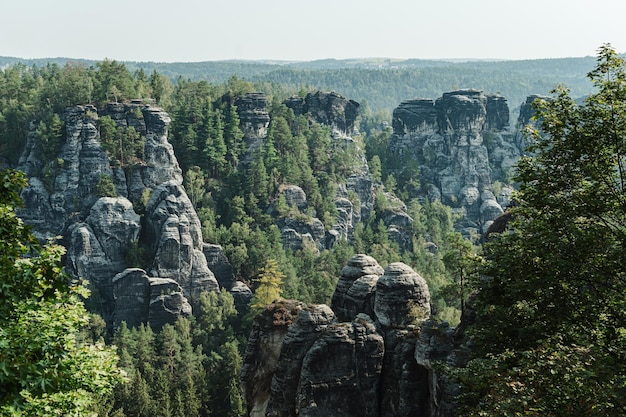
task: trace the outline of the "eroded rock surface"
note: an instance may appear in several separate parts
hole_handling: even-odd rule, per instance
[[[332,307],[340,321],[345,322],[350,321],[360,313],[364,313],[374,318],[374,299],[377,281],[383,275],[383,269],[374,258],[363,254],[358,254],[351,258],[342,270],[334,293],[332,299]]]
[[[449,380],[435,368],[435,361],[457,364],[458,341],[448,328],[427,320],[430,313],[429,291],[424,280],[404,263],[392,263],[383,270],[373,257],[358,255],[351,259],[343,270],[333,300],[333,310],[325,305],[306,305],[293,301],[275,303],[255,318],[253,331],[245,354],[241,380],[251,416],[294,417],[298,416],[453,417],[459,390],[450,385]],[[430,326],[424,334],[422,329],[426,320]]]
[[[74,106],[67,109],[62,116],[65,128],[62,150],[54,161],[42,161],[32,132],[18,166],[28,174],[30,185],[23,193],[25,208],[19,213],[41,239],[60,236],[67,249],[66,266],[70,272],[91,282],[103,316],[109,325],[123,320],[134,323],[154,321],[155,326],[187,312],[189,303],[197,300],[200,291],[216,291],[219,285],[206,263],[198,218],[182,186],[182,173],[167,138],[169,115],[162,110],[139,102],[125,104],[113,103],[99,109],[92,106]],[[127,314],[128,306],[118,307],[114,294],[114,277],[132,266],[140,266],[149,272],[151,279],[173,279],[183,292],[173,291],[166,297],[153,297],[148,309],[137,307],[142,312],[139,316]],[[113,163],[101,145],[97,122],[101,116],[108,116],[121,128],[134,128],[144,142],[143,160],[132,165]],[[108,178],[115,186],[118,197],[100,197],[97,185],[104,178]],[[148,248],[148,253],[139,254],[139,245]],[[135,299],[146,299],[140,290]],[[130,258],[141,265],[129,265]],[[133,298],[127,294],[118,300]],[[139,284],[130,287],[140,288]]]
[[[509,128],[509,110],[505,98],[496,94],[487,94],[477,90],[459,90],[443,94],[438,100],[422,99],[409,100],[402,103],[394,111],[393,125],[394,133],[390,139],[389,148],[392,153],[411,156],[419,166],[422,193],[425,198],[441,200],[445,204],[465,213],[464,217],[457,225],[457,229],[467,236],[477,236],[485,232],[489,223],[503,211],[497,197],[483,192],[494,190],[495,181],[505,185],[509,182],[512,169],[523,152],[523,145],[516,133]]]

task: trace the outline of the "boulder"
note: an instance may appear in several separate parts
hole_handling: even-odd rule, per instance
[[[386,328],[415,328],[430,316],[430,294],[426,281],[409,266],[401,262],[390,263],[384,270],[384,274],[378,279],[376,286],[376,295],[374,307],[374,311],[377,321]]]
[[[358,254],[351,258],[342,270],[334,293],[332,299],[332,308],[335,312],[339,321],[344,322],[352,321],[359,313],[364,313],[374,318],[374,300],[377,281],[383,273],[383,270],[374,258],[363,254]]]
[[[157,332],[166,324],[174,324],[178,317],[191,315],[191,306],[182,293],[182,289],[177,282],[171,279],[149,277],[144,270],[136,268],[123,270],[112,279],[115,304],[115,314],[114,327],[117,328],[121,322],[126,322],[129,328],[136,327],[142,324],[150,324],[151,328]]]

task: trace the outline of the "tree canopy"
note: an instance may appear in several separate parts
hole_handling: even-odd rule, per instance
[[[608,44],[599,49],[596,68],[588,74],[598,91],[579,104],[570,97],[566,88],[557,88],[552,99],[539,102],[537,117],[539,129],[532,130],[532,155],[519,161],[517,178],[520,188],[516,198],[520,205],[512,210],[513,220],[506,231],[486,244],[481,276],[474,282],[478,290],[474,304],[478,318],[472,336],[478,352],[464,372],[465,391],[471,408],[466,413],[471,416],[516,415],[555,416],[626,415],[626,96],[626,64]]]
[[[122,375],[116,368],[117,357],[112,349],[105,347],[103,342],[92,344],[81,338],[81,330],[89,320],[81,299],[89,294],[83,282],[70,282],[70,277],[61,270],[60,258],[64,249],[56,245],[40,246],[29,230],[17,216],[16,209],[21,203],[18,191],[27,184],[22,173],[7,170],[0,172],[0,302],[0,415],[49,416],[84,416],[93,411],[101,396],[111,391],[115,383],[121,380]]]

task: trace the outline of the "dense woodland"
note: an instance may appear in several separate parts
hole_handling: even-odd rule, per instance
[[[454,214],[440,203],[418,201],[412,193],[417,175],[406,162],[394,160],[385,152],[391,131],[383,122],[400,100],[426,95],[433,97],[456,87],[482,88],[520,99],[531,93],[546,93],[554,84],[552,78],[536,77],[546,71],[541,62],[497,63],[501,72],[494,78],[490,63],[466,63],[463,72],[453,65],[438,63],[439,67],[382,68],[314,69],[265,64],[243,79],[241,73],[213,83],[187,74],[176,77],[159,69],[107,60],[96,63],[11,64],[0,70],[0,157],[7,168],[16,166],[28,132],[34,127],[49,174],[53,176],[55,156],[62,145],[63,124],[59,115],[65,107],[79,103],[101,104],[139,98],[152,100],[171,114],[170,139],[184,174],[186,189],[202,222],[204,241],[222,245],[237,277],[257,290],[249,311],[237,312],[230,293],[204,294],[197,314],[155,333],[148,326],[130,330],[123,325],[111,336],[96,313],[84,324],[84,311],[67,313],[77,347],[90,340],[102,349],[101,359],[113,354],[102,343],[118,348],[105,364],[87,362],[109,369],[113,358],[123,373],[99,384],[97,388],[80,386],[81,401],[54,397],[49,403],[32,400],[55,388],[38,369],[2,370],[0,397],[1,415],[37,415],[40,406],[69,407],[66,415],[84,415],[86,409],[104,416],[242,416],[245,412],[237,383],[242,351],[255,312],[278,295],[316,303],[329,303],[341,269],[354,253],[367,253],[384,265],[401,259],[428,280],[437,319],[457,324],[468,291],[459,285],[469,274],[476,277],[471,283],[482,291],[476,303],[479,312],[493,314],[476,332],[476,341],[499,339],[498,325],[508,330],[502,342],[484,349],[468,369],[482,373],[482,379],[466,374],[458,376],[469,385],[480,380],[468,402],[498,414],[526,408],[527,415],[564,415],[567,398],[575,398],[578,409],[593,412],[593,406],[583,401],[603,391],[601,410],[623,413],[623,376],[617,363],[624,364],[623,276],[623,218],[621,197],[615,197],[613,177],[593,177],[594,170],[613,173],[615,153],[620,176],[623,163],[624,124],[614,124],[613,149],[600,142],[597,147],[550,154],[553,144],[538,142],[537,152],[546,159],[523,163],[518,179],[523,186],[516,233],[490,244],[483,257],[453,229]],[[282,102],[287,97],[329,87],[348,97],[369,102],[360,120],[360,136],[354,138],[363,148],[375,179],[406,204],[413,222],[413,246],[404,252],[390,240],[378,214],[393,202],[381,191],[371,217],[357,227],[352,240],[322,253],[307,247],[294,252],[283,249],[280,233],[267,208],[289,215],[290,208],[278,197],[280,184],[296,184],[304,189],[313,211],[294,215],[332,219],[335,214],[333,199],[337,184],[348,176],[355,156],[332,143],[329,129],[296,116]],[[43,290],[31,297],[54,304],[60,281],[50,271],[59,273],[60,250],[40,248],[14,217],[18,188],[25,183],[6,174],[2,202],[4,230],[17,230],[14,241],[29,240],[30,246],[3,252],[2,274],[17,272],[38,278]],[[252,91],[262,91],[269,96],[271,121],[265,145],[244,165],[244,147],[234,98]],[[608,50],[592,81],[606,94],[590,102],[605,110],[611,105],[615,116],[624,118],[624,63]],[[141,160],[142,142],[132,128],[121,129],[102,116],[97,127],[112,163],[127,166]],[[575,102],[563,95],[542,113],[548,122],[543,128],[564,145],[580,118],[609,120],[607,113],[575,112]],[[559,396],[531,375],[514,373],[522,365],[539,374],[550,360],[557,364],[558,376],[572,377],[557,411],[540,396]],[[17,283],[3,286],[3,295],[23,311],[19,298],[30,290]],[[30,251],[40,254],[42,274],[34,273],[15,259]],[[28,362],[28,352],[7,350],[0,353],[0,364]],[[550,175],[566,166],[565,183],[550,183],[541,188],[543,175]],[[582,368],[591,362],[595,386],[581,392],[575,384],[587,383]],[[578,170],[577,162],[591,158],[596,150],[605,165],[589,163],[589,172]],[[518,284],[518,276],[536,272],[537,286]],[[575,83],[573,97],[590,93],[590,83]],[[423,243],[426,236],[440,248],[437,254],[427,253]],[[28,375],[24,386],[5,384],[17,375]],[[105,181],[98,187],[101,195],[116,193]],[[137,248],[130,260],[142,267],[141,248]],[[581,265],[581,247],[593,261],[591,266]],[[559,257],[567,253],[578,255],[568,267]],[[550,240],[538,231],[554,228],[559,232]],[[557,208],[553,217],[541,217],[543,207]],[[567,84],[569,75],[555,70],[554,76]],[[565,201],[577,203],[563,212],[558,209]],[[15,328],[0,328],[7,341]],[[16,313],[0,310],[12,324]],[[502,295],[502,285],[514,288],[512,294]],[[606,214],[600,207],[603,201],[612,204]],[[82,283],[76,283],[77,293],[86,296]],[[540,329],[532,323],[539,310]],[[529,74],[536,76],[535,84],[527,85]],[[570,125],[561,128],[560,117],[565,117]],[[583,138],[600,136],[591,129]],[[594,336],[583,336],[585,328],[593,330]],[[504,401],[522,394],[523,401]],[[583,329],[577,326],[581,318],[587,320]],[[581,203],[589,214],[578,214]],[[584,67],[595,61],[575,61]],[[382,95],[378,89],[396,86]],[[71,370],[60,369],[57,379]],[[511,355],[510,346],[522,353]],[[77,294],[70,301],[80,304]],[[501,369],[513,369],[503,376]],[[471,274],[482,266],[481,274]]]

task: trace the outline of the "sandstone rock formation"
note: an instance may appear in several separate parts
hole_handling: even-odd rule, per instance
[[[307,114],[317,122],[331,127],[334,134],[338,137],[351,137],[354,131],[356,119],[358,114],[359,103],[345,98],[334,92],[318,92],[314,93],[309,93],[304,98],[295,96],[285,101],[286,106],[293,110],[296,116]]]
[[[435,360],[453,364],[459,342],[447,327],[428,320],[430,312],[430,297],[426,282],[406,264],[393,263],[383,270],[373,258],[365,255],[355,255],[344,268],[333,299],[332,309],[325,305],[307,305],[293,301],[283,301],[273,304],[255,319],[253,332],[246,351],[241,376],[242,387],[246,397],[250,416],[294,417],[299,416],[381,416],[450,417],[455,415],[458,392],[451,386],[442,386],[450,383],[435,367]],[[426,330],[422,331],[424,323],[429,323]]]
[[[138,102],[128,104],[112,103],[101,109],[90,106],[69,107],[62,116],[65,126],[63,145],[56,161],[40,161],[32,133],[18,166],[29,175],[30,186],[22,192],[26,207],[20,214],[28,224],[33,225],[35,234],[42,239],[60,236],[68,251],[66,266],[71,273],[90,280],[96,299],[100,300],[102,314],[109,325],[123,321],[131,323],[149,322],[158,328],[178,315],[190,313],[188,299],[193,304],[201,291],[218,289],[218,283],[208,267],[204,254],[199,220],[182,186],[182,173],[167,138],[167,127],[171,119],[163,110]],[[101,146],[97,119],[107,115],[120,127],[135,129],[145,141],[142,163],[127,166],[113,164]],[[139,244],[150,249],[136,259],[149,274],[137,279],[137,270],[131,270],[133,278],[122,278],[118,275],[134,265],[129,264],[129,250]],[[96,185],[104,177],[111,179],[117,191],[118,197],[100,197]],[[122,281],[139,292],[134,295],[120,289]],[[134,298],[140,304],[131,308],[127,301]],[[159,293],[146,296],[146,287]]]
[[[504,211],[493,192],[495,181],[508,184],[511,170],[523,151],[523,145],[509,127],[509,111],[505,98],[496,94],[486,94],[477,90],[459,90],[443,94],[438,100],[418,99],[403,102],[394,111],[393,127],[394,131],[389,143],[389,148],[392,153],[411,156],[419,166],[422,192],[426,198],[439,199],[444,203],[465,213],[464,219],[456,226],[466,236],[477,236],[485,232],[491,221]]]
[[[332,309],[336,312],[338,320],[345,322],[350,321],[361,312],[374,318],[374,298],[376,291],[378,279],[383,275],[383,269],[374,258],[363,254],[358,254],[350,259],[347,264],[342,270],[332,298]]]

